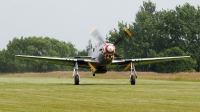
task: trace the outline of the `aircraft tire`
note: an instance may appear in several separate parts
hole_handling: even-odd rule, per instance
[[[95,76],[95,73],[93,73],[93,76]]]
[[[74,83],[75,85],[79,85],[79,75],[75,75],[74,79]]]
[[[131,75],[130,80],[131,85],[135,85],[135,81],[136,83],[134,75]]]

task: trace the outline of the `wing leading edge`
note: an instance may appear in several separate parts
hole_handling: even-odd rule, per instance
[[[176,56],[174,57],[165,57],[149,58],[145,58],[129,59],[113,60],[112,64],[109,65],[108,68],[115,68],[117,67],[124,68],[128,66],[129,66],[130,62],[133,62],[135,66],[136,65],[141,65],[150,64],[158,62],[162,62],[169,61],[178,60],[188,58],[190,58],[190,56]]]
[[[93,63],[97,63],[97,61],[89,59],[83,59],[67,58],[63,58],[51,57],[35,56],[21,55],[17,55],[14,57],[21,59],[19,58],[23,59],[36,60],[40,60],[48,62],[54,64],[69,66],[70,66],[74,67],[76,62],[78,62],[79,66],[82,67],[87,68],[91,68],[88,66],[88,62]]]

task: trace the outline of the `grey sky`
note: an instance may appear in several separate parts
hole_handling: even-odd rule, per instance
[[[13,39],[14,36],[20,38],[21,36],[25,37],[32,36],[46,36],[56,38],[56,39],[68,42],[72,42],[79,51],[85,49],[87,44],[88,44],[88,40],[92,38],[89,33],[92,28],[97,27],[101,33],[101,35],[105,38],[109,31],[117,27],[119,21],[123,21],[129,23],[134,22],[136,13],[138,12],[139,8],[143,4],[143,0],[81,0],[0,0],[0,50],[7,47],[8,41]],[[187,2],[196,7],[200,4],[199,0],[150,0],[154,3],[156,3],[157,10],[166,9],[174,9],[178,5],[182,5]],[[97,42],[93,38],[93,43]]]

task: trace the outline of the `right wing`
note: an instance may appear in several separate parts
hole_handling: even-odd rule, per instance
[[[20,55],[15,55],[16,58],[24,59],[35,60],[39,60],[44,61],[55,64],[68,66],[72,66],[73,67],[77,61],[78,63],[78,65],[79,67],[90,68],[88,65],[88,63],[97,63],[97,62],[96,60],[86,59],[82,59],[68,58],[64,58],[50,57],[36,56]]]
[[[124,70],[128,70],[126,69],[130,67],[130,63],[133,62],[135,66],[136,65],[143,65],[150,64],[158,62],[162,62],[169,61],[178,60],[188,58],[191,56],[176,56],[174,57],[165,57],[149,58],[143,58],[131,59],[127,59],[113,60],[112,63],[107,67],[110,68],[124,68]]]

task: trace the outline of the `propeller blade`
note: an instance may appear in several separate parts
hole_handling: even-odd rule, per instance
[[[93,28],[90,32],[91,35],[100,42],[104,44],[106,43],[98,31],[97,28]]]
[[[124,38],[120,37],[119,39],[114,42],[114,45],[116,45]]]
[[[128,28],[125,28],[124,26],[124,30],[131,38],[132,36],[132,35]],[[115,41],[114,45],[116,45],[125,38],[121,37],[119,37],[119,39]]]
[[[124,27],[124,31],[131,37],[132,37],[132,33],[128,30],[130,29]]]

